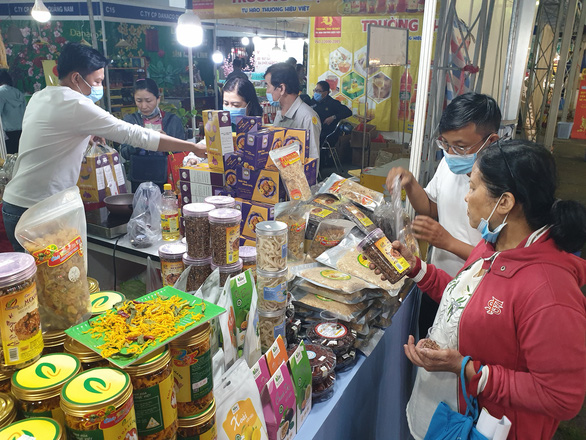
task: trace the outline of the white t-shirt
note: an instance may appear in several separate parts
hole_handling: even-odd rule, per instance
[[[76,185],[80,173],[81,163],[91,135],[95,135],[124,144],[128,144],[148,150],[157,150],[160,139],[160,133],[118,119],[95,104],[88,98],[66,86],[49,86],[33,95],[26,109],[23,121],[23,127],[19,145],[19,155],[15,165],[13,178],[6,187],[3,198],[7,202],[17,206],[28,208],[56,193]]]
[[[434,176],[425,189],[429,199],[437,204],[439,223],[455,238],[474,247],[481,239],[481,234],[469,225],[467,213],[467,204],[464,199],[469,189],[469,176],[465,174],[455,174],[451,172],[445,160],[442,158]],[[454,277],[463,266],[465,261],[454,254],[443,249],[433,248],[430,263]]]

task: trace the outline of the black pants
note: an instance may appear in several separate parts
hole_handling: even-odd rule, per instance
[[[6,135],[7,135],[8,139],[6,139],[6,145],[7,153],[10,154],[14,154],[18,153],[19,140],[20,140],[21,135],[22,131],[20,130],[16,130],[18,131],[5,131]]]

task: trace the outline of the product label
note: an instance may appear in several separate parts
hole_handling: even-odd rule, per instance
[[[332,301],[331,299],[323,297],[323,296],[315,294],[315,297],[318,299],[322,301],[326,301],[327,302]]]
[[[22,411],[23,418],[29,418],[46,417],[59,422],[61,426],[65,426],[65,417],[62,410],[59,406],[49,411],[35,412]]]
[[[385,257],[386,259],[397,271],[400,274],[409,268],[409,264],[401,254],[397,250],[393,248],[391,243],[386,237],[382,237],[374,244]]]
[[[337,246],[340,242],[342,240],[334,240],[329,237],[324,236],[320,235],[316,235],[314,239],[315,241],[319,242],[322,246],[331,247]]]
[[[299,233],[305,231],[306,227],[306,222],[304,221],[305,222],[295,223],[290,225],[290,232],[295,232]]]
[[[302,193],[300,189],[295,188],[290,191],[290,196],[292,200],[298,200],[302,197]]]
[[[340,190],[341,186],[345,183],[347,179],[342,179],[342,180],[335,182],[332,184],[329,190],[329,192],[334,193],[338,193]]]
[[[280,303],[284,303],[287,298],[287,294],[286,290],[287,282],[284,282],[274,287],[264,287],[261,294],[266,301],[274,301]]]
[[[355,215],[356,217],[360,222],[362,224],[366,227],[373,225],[373,222],[363,213],[358,209],[354,207],[349,207],[348,209],[351,213]]]
[[[281,258],[284,259],[287,257],[288,247],[288,245],[287,244],[283,244],[281,247]]]
[[[228,227],[226,229],[226,264],[232,264],[237,262],[239,258],[239,238],[240,228],[239,224],[234,226]]]
[[[336,323],[321,323],[315,326],[315,330],[318,335],[324,338],[333,339],[337,339],[341,338],[347,334],[347,329],[344,325]]]
[[[2,347],[4,355],[4,364],[9,365],[15,365],[26,362],[36,357],[42,352],[44,345],[41,330],[37,296],[36,283],[32,282],[27,288],[13,294],[0,297],[0,333],[2,340]]]
[[[311,350],[307,350],[307,354],[309,359],[311,360],[315,358],[316,357],[316,353],[315,352]]]
[[[137,428],[140,436],[155,434],[169,427],[177,418],[177,404],[174,391],[174,377],[172,372],[168,377],[161,382],[151,387],[140,389],[135,388],[133,392]]]
[[[197,350],[187,354],[187,350],[171,348],[171,355],[173,359],[173,369],[177,391],[177,401],[182,403],[198,400],[206,396],[213,388],[213,375],[210,349],[202,353]]]
[[[177,211],[172,212],[167,212],[161,213],[161,224],[162,232],[163,236],[168,235],[174,235],[179,234],[179,215]]]
[[[311,210],[311,214],[316,216],[319,217],[324,218],[328,216],[333,213],[333,211],[323,208],[316,208]]]
[[[233,439],[252,439],[261,438],[260,432],[263,430],[262,424],[256,412],[251,399],[247,398],[246,400],[240,400],[233,405],[222,424],[222,426],[228,438]]]
[[[94,420],[90,424],[94,424],[97,419],[101,420],[96,430],[79,430],[73,429],[67,426],[67,438],[73,440],[138,440],[138,435],[136,425],[136,419],[132,396],[124,406],[117,411],[111,406],[94,413],[84,415],[87,420]]]
[[[300,161],[300,157],[298,153],[296,152],[292,152],[280,158],[279,160],[283,168],[285,168],[299,161]]]
[[[352,277],[348,274],[337,271],[335,270],[328,269],[320,271],[322,272],[319,273],[325,278],[333,280],[340,281],[350,280]]]
[[[230,291],[234,308],[237,344],[240,349],[244,346],[244,341],[248,324],[248,319],[253,293],[253,280],[250,272],[245,272],[230,280]]]
[[[285,327],[286,323],[284,320],[281,324],[274,326],[273,334],[275,339],[280,335],[283,339],[284,340],[286,340],[286,334]]]
[[[59,432],[62,432],[62,429],[56,421],[45,418],[46,419],[25,419],[14,423],[10,425],[10,429],[4,429],[3,435],[6,440],[54,440],[62,437],[59,437]]]
[[[77,253],[81,256],[83,256],[83,248],[81,236],[77,236],[66,245],[61,248],[54,244],[49,245],[43,249],[33,252],[32,255],[35,258],[36,266],[46,263],[48,267],[55,267],[64,263]]]
[[[366,257],[362,254],[359,254],[357,258],[359,264],[363,266],[364,267],[368,268],[370,267],[370,263]]]
[[[161,259],[161,271],[163,287],[168,286],[173,286],[180,276],[185,269],[183,261],[170,261]]]

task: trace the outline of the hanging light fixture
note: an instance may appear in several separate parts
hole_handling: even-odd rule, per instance
[[[212,61],[216,64],[220,64],[223,62],[224,58],[224,57],[221,51],[217,50],[212,53]]]
[[[244,37],[242,37],[241,42],[243,46],[248,46],[250,43],[250,39],[246,36]]]
[[[51,13],[45,5],[42,0],[35,0],[34,6],[31,10],[31,14],[34,19],[39,22],[43,23],[49,21],[51,17]]]
[[[24,38],[20,30],[15,24],[11,24],[8,28],[7,30],[7,34],[6,43],[11,44],[23,44],[24,40]]]
[[[255,31],[255,35],[252,39],[252,41],[254,45],[258,45],[261,41],[261,39],[258,35],[258,30]]]
[[[179,17],[176,30],[178,43],[188,47],[195,47],[201,45],[203,41],[203,30],[200,18],[194,13],[193,9],[186,9],[186,12]]]
[[[275,19],[276,24],[275,25],[275,46],[271,49],[274,51],[279,51],[282,49],[278,46],[277,31],[277,19]]]

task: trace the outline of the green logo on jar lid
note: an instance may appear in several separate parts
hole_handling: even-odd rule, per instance
[[[334,270],[327,269],[329,270],[324,270],[320,272],[321,275],[326,278],[333,280],[338,280],[342,281],[349,280],[352,278],[350,275]]]
[[[360,264],[368,269],[370,264],[368,260],[363,254],[359,254],[357,258],[357,259],[359,263]]]

